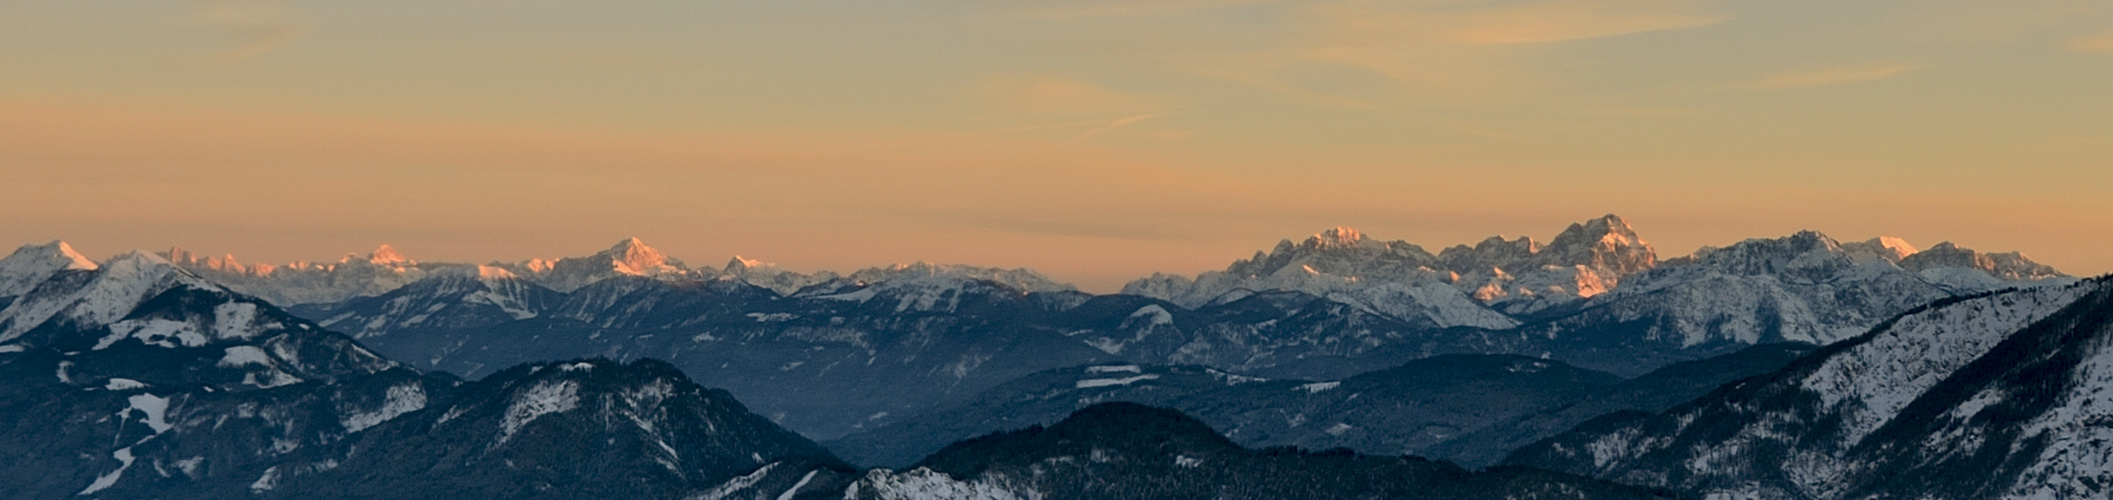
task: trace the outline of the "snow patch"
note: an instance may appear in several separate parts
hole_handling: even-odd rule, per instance
[[[101,338],[91,350],[102,350],[127,337],[135,338],[146,344],[168,348],[182,347],[196,347],[205,345],[209,339],[192,323],[162,319],[154,319],[145,321],[131,320],[109,325],[111,333]]]
[[[132,455],[130,446],[113,452],[112,457],[120,461],[121,465],[118,469],[98,476],[96,480],[76,495],[89,495],[111,487],[135,461],[135,457]]]
[[[172,425],[166,422],[165,415],[169,405],[169,399],[155,396],[151,394],[139,394],[128,397],[129,406],[126,411],[120,413],[121,418],[132,410],[139,410],[145,417],[145,422],[157,435],[170,429]]]
[[[250,491],[254,494],[261,494],[265,492],[270,491],[276,487],[278,479],[278,466],[272,466],[265,471],[260,477],[249,486]]]
[[[793,320],[799,316],[788,313],[770,313],[752,312],[745,315],[760,323],[783,322]]]
[[[777,500],[792,500],[797,492],[809,484],[819,471],[817,470],[811,470],[792,486],[777,497]]]
[[[232,302],[218,305],[214,309],[215,317],[212,330],[214,339],[225,340],[240,339],[247,340],[259,334],[259,329],[255,328],[255,322],[257,315],[257,305],[250,303]]]
[[[1301,390],[1310,394],[1314,394],[1338,388],[1342,382],[1338,381],[1332,381],[1330,382],[1323,382],[1304,384],[1296,387],[1296,390]]]
[[[1114,373],[1118,372],[1141,373],[1139,365],[1109,365],[1107,366],[1091,366],[1086,368],[1087,373]]]
[[[372,411],[358,412],[346,412],[341,423],[348,433],[358,432],[395,418],[406,413],[423,409],[427,403],[427,397],[422,386],[414,383],[392,386],[387,390],[385,400],[381,407]]]
[[[725,500],[739,492],[751,488],[762,480],[768,477],[773,470],[781,464],[771,463],[755,471],[743,476],[734,478],[703,492],[687,497],[687,500]]]
[[[1127,317],[1125,321],[1125,327],[1132,321],[1143,319],[1147,326],[1169,325],[1175,323],[1172,314],[1158,304],[1152,304],[1140,308]]]
[[[135,380],[123,378],[112,378],[106,381],[105,389],[115,391],[137,389],[146,387],[146,384]]]
[[[1154,380],[1161,377],[1157,374],[1145,374],[1130,377],[1106,379],[1094,379],[1080,380],[1076,382],[1075,388],[1080,389],[1113,386],[1125,386],[1139,381],[1148,380]]]
[[[221,367],[238,367],[250,365],[270,366],[270,356],[262,349],[255,346],[244,345],[225,348],[223,358],[215,365]]]
[[[880,500],[1038,500],[1042,496],[1032,491],[1027,491],[1024,496],[1011,491],[1003,477],[986,476],[973,481],[962,481],[945,474],[921,467],[907,472],[894,472],[883,468],[870,471],[856,483],[846,489],[845,498],[874,498]]]
[[[524,426],[542,416],[576,409],[578,402],[577,392],[578,383],[569,381],[541,382],[521,393],[509,407],[502,421],[501,433],[498,444],[505,443]]]

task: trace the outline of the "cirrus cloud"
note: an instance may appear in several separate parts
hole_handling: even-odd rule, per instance
[[[1857,66],[1837,67],[1782,73],[1747,82],[1731,85],[1725,89],[1731,89],[1765,91],[1801,89],[1878,81],[1903,75],[1922,69],[1923,65],[1903,63],[1880,63]]]

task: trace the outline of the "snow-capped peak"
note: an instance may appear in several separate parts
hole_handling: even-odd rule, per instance
[[[673,274],[686,274],[679,261],[670,258],[658,250],[648,246],[634,236],[619,242],[611,248],[595,255],[597,260],[606,259],[614,265],[613,270],[618,273],[639,276],[657,276]]]
[[[1900,238],[1888,236],[1880,236],[1870,240],[1885,248],[1893,250],[1903,257],[1918,253],[1917,249]]]
[[[92,271],[100,268],[97,264],[81,255],[63,241],[54,241],[41,245],[24,245],[4,259],[0,259],[0,296],[14,296],[27,292],[52,274],[64,270]]]
[[[367,256],[366,261],[371,264],[379,266],[392,266],[412,264],[416,262],[405,257],[395,249],[389,245],[383,244]]]
[[[737,273],[747,270],[757,268],[775,267],[775,265],[758,260],[745,258],[739,255],[734,255],[725,266],[725,271],[729,273]]]
[[[1839,247],[1850,254],[1851,258],[1859,262],[1866,262],[1876,260],[1881,260],[1898,264],[1904,259],[1917,253],[1917,249],[1900,238],[1888,236],[1880,236],[1865,241],[1857,242],[1840,242]]]
[[[1358,230],[1345,226],[1339,226],[1314,235],[1308,238],[1303,246],[1311,248],[1326,249],[1353,247],[1365,239]]]
[[[66,242],[56,240],[42,245],[26,245],[19,248],[5,259],[0,259],[0,263],[15,262],[27,263],[34,261],[57,270],[95,270],[98,266],[95,262],[81,255]]]

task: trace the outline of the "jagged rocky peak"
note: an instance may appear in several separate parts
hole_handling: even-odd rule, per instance
[[[1438,258],[1450,270],[1461,273],[1488,272],[1495,268],[1511,274],[1520,274],[1551,266],[1564,267],[1583,266],[1604,279],[1615,280],[1653,268],[1659,263],[1654,249],[1638,235],[1626,221],[1617,215],[1609,214],[1570,225],[1545,245],[1523,236],[1508,241],[1500,236],[1486,239],[1472,247],[1462,245],[1446,248]]]
[[[381,245],[371,252],[346,254],[335,262],[315,263],[296,261],[280,266],[262,263],[243,263],[231,254],[201,258],[179,246],[156,254],[176,266],[239,293],[256,296],[281,306],[336,302],[355,297],[378,295],[424,278],[430,271],[458,267],[473,268],[477,266],[461,264],[426,264],[410,259],[389,245]]]
[[[2038,280],[2068,276],[2051,267],[2031,260],[2019,252],[1985,253],[1959,247],[1950,242],[1942,242],[1926,250],[1909,255],[1899,261],[1901,267],[1913,271],[1947,267],[1977,269],[2004,280]]]
[[[1252,258],[1235,262],[1225,271],[1234,275],[1248,277],[1264,277],[1283,272],[1312,274],[1316,273],[1352,277],[1368,274],[1401,274],[1392,271],[1430,267],[1436,258],[1420,247],[1403,241],[1382,242],[1369,239],[1355,228],[1337,227],[1311,236],[1298,243],[1282,239],[1269,253],[1257,252]]]
[[[1641,239],[1624,219],[1613,213],[1580,223],[1572,224],[1551,241],[1542,253],[1547,255],[1547,265],[1583,265],[1603,274],[1611,274],[1616,277],[1631,275],[1654,267],[1657,263],[1655,251],[1648,243]]]
[[[745,258],[739,255],[734,255],[724,267],[724,270],[728,273],[740,273],[748,271],[755,268],[775,267],[775,265],[758,260]]]
[[[1817,231],[1806,230],[1786,237],[1770,239],[1750,239],[1725,248],[1704,247],[1691,256],[1676,259],[1670,263],[1708,265],[1727,272],[1750,275],[1773,274],[1791,271],[1841,270],[1860,262],[1888,261],[1907,271],[1921,272],[1926,279],[1961,270],[1975,270],[2001,281],[2029,281],[2069,277],[2049,266],[2035,262],[2017,252],[1986,253],[1958,247],[1948,241],[1919,251],[1899,238],[1881,237],[1859,242],[1841,243]]]
[[[1345,248],[1352,247],[1365,240],[1358,230],[1345,226],[1339,226],[1309,237],[1302,245],[1306,247],[1322,249]]]
[[[201,258],[180,247],[171,247],[168,251],[156,253],[172,263],[188,269],[195,269],[200,268],[218,272],[238,274],[265,274],[274,267],[267,264],[258,264],[254,266],[242,264],[233,254],[224,254],[218,257],[207,257]]]

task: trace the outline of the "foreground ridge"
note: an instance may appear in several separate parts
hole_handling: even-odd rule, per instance
[[[2005,291],[1946,300],[1909,312],[1858,337],[1832,345],[1771,374],[1728,385],[1704,397],[1659,414],[1613,414],[1513,454],[1507,462],[1679,489],[1699,494],[1751,498],[2087,498],[2107,495],[2103,459],[2108,453],[2102,422],[2112,417],[2101,396],[2112,383],[2113,288],[2103,276],[2066,286]]]
[[[1474,473],[1451,464],[1412,457],[1378,457],[1337,450],[1314,453],[1291,448],[1251,450],[1238,447],[1201,423],[1177,411],[1128,403],[1105,403],[1082,409],[1055,425],[997,433],[949,445],[907,471],[872,470],[849,488],[843,498],[883,499],[1293,498],[1504,499],[1512,498],[1609,499],[1674,498],[1668,493],[1523,468],[1500,468]]]

